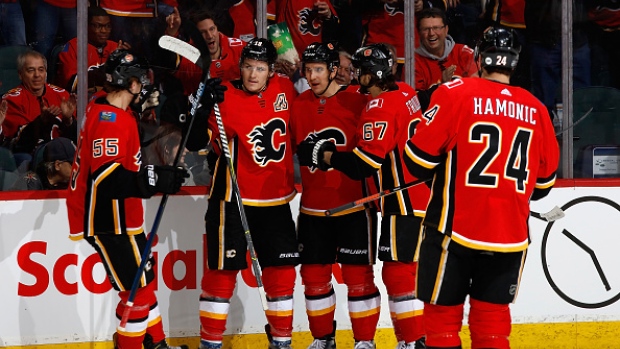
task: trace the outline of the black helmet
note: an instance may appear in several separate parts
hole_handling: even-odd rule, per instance
[[[150,85],[150,82],[148,76],[148,64],[143,60],[139,60],[137,57],[125,50],[116,50],[110,54],[105,64],[106,81],[112,85],[126,88],[129,87],[129,79],[133,77],[137,78],[143,86]]]
[[[359,48],[354,54],[352,58],[352,64],[357,70],[357,75],[361,76],[365,74],[370,73],[379,79],[383,79],[392,74],[392,67],[394,64],[394,60],[391,51],[383,44],[379,43]]]
[[[275,48],[273,44],[270,40],[263,38],[253,38],[242,50],[239,64],[242,64],[245,59],[252,59],[260,61],[267,62],[272,69],[277,59],[277,53]]]
[[[315,42],[307,46],[302,55],[302,60],[303,64],[308,63],[326,63],[329,71],[331,72],[334,67],[339,67],[340,63],[339,55],[338,51],[337,44],[331,42],[323,43]],[[305,69],[303,66],[301,70]]]
[[[481,68],[488,67],[506,68],[512,70],[516,68],[519,58],[520,46],[515,40],[515,35],[513,29],[498,28],[490,27],[485,30],[477,44],[474,53],[476,61],[481,57]]]

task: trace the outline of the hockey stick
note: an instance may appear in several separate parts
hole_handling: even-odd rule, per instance
[[[241,221],[252,265],[253,272],[254,272],[261,301],[264,311],[268,310],[266,296],[262,280],[260,267],[251,235],[240,192],[238,182],[231,155],[229,145],[219,107],[215,102],[213,109],[220,136],[220,140],[229,170],[234,193],[240,213]],[[174,52],[193,62],[200,62],[201,55],[200,50],[181,40],[170,36],[163,36],[159,41],[161,47]]]
[[[402,190],[424,183],[431,179],[427,179],[425,180],[416,180],[397,187],[380,192],[335,208],[327,210],[323,213],[327,216],[332,216],[338,213],[361,205],[395,193]],[[548,222],[552,222],[565,216],[564,210],[556,206],[548,212],[544,213],[541,213],[530,211],[531,216]]]
[[[551,222],[555,221],[564,217],[565,215],[564,211],[560,208],[556,206],[549,211],[545,213],[540,213],[532,211],[530,211],[530,216],[537,218],[544,221]]]
[[[324,212],[325,216],[332,216],[343,211],[356,207],[383,197],[391,195],[399,191],[404,190],[409,188],[426,182],[433,178],[429,178],[424,180],[418,180],[410,182],[394,188],[385,190],[381,192],[365,197],[337,207],[332,209],[327,210]]]
[[[128,299],[118,328],[124,331],[126,327],[136,294],[138,286],[151,251],[152,244],[157,233],[169,195],[167,194],[163,194],[154,221],[153,226],[148,237],[146,244],[141,256],[141,262],[134,278]],[[182,136],[181,142],[174,159],[172,167],[176,167],[180,160],[186,145],[190,131],[193,125],[195,117],[195,113],[198,107],[198,103],[202,96],[206,82],[209,78],[208,73],[200,84],[196,93],[196,97],[192,102],[192,107],[190,111],[190,118],[187,130]]]

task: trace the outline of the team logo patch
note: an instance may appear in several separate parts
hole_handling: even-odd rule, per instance
[[[311,9],[306,7],[298,12],[298,19],[299,17],[298,28],[302,35],[309,34],[316,36],[320,35],[321,21],[319,17],[318,10]]]
[[[501,92],[502,95],[512,96],[512,95],[508,89],[503,89]]]
[[[372,55],[372,49],[366,49],[363,53],[364,56],[367,57],[368,57]]]
[[[111,122],[115,122],[116,118],[116,113],[107,111],[102,111],[101,113],[100,111],[99,119],[100,121]]]
[[[394,16],[399,13],[404,14],[404,1],[402,2],[397,2],[392,5],[386,3],[384,6],[385,11],[391,16]]]
[[[264,124],[256,127],[247,135],[252,146],[253,157],[255,162],[261,166],[266,166],[269,161],[280,162],[284,157],[286,149],[286,142],[284,138],[286,134],[286,123],[281,118],[275,118]]]
[[[367,104],[366,111],[368,111],[373,108],[382,108],[383,103],[383,99],[382,98],[378,98],[372,100]]]
[[[226,258],[233,258],[235,257],[237,253],[236,254],[236,250],[232,249],[230,250],[226,250],[225,252]]]

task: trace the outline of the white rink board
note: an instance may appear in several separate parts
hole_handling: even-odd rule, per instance
[[[108,289],[102,264],[92,262],[97,255],[86,241],[74,242],[69,240],[64,199],[5,201],[0,204],[0,314],[0,347],[26,345],[109,340],[114,328],[114,311],[117,301],[116,293]],[[605,201],[620,202],[620,187],[576,188],[554,188],[548,198],[532,204],[533,211],[546,212],[556,205],[561,207],[574,200],[595,196],[603,199],[594,198],[575,204],[566,210],[566,217],[550,226],[546,246],[542,244],[548,224],[534,218],[530,219],[532,241],[517,303],[512,306],[513,323],[582,322],[620,320],[620,305],[615,301],[620,295],[620,272],[616,271],[620,263],[620,211]],[[158,233],[159,243],[153,250],[158,256],[158,296],[165,327],[170,337],[198,336],[198,300],[202,268],[205,196],[170,196]],[[227,333],[261,333],[266,322],[256,289],[248,287],[241,275],[231,306]],[[295,331],[308,331],[302,287],[299,278],[295,296]],[[350,328],[346,304],[346,288],[338,283],[336,289],[338,303],[336,314],[339,329]],[[379,327],[391,327],[385,289],[382,284],[378,265],[376,269],[377,280],[383,297]],[[161,198],[149,199],[146,221],[149,230]],[[557,286],[558,293],[552,289],[541,263],[543,249],[547,260],[549,280]],[[292,206],[295,217],[299,201],[296,197]],[[252,282],[252,276],[245,272],[244,276]],[[595,259],[600,266],[597,270]]]

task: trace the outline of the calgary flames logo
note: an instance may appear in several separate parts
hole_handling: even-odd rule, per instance
[[[404,13],[404,1],[402,2],[397,2],[393,4],[387,4],[387,2],[384,6],[385,11],[391,16],[393,16],[399,13],[405,14]]]
[[[255,162],[264,167],[270,161],[278,162],[283,160],[286,148],[285,139],[282,137],[286,135],[286,125],[283,119],[275,118],[266,123],[256,127],[248,134],[249,142],[253,145],[252,150]],[[279,132],[281,141],[276,142],[276,132]]]
[[[299,21],[298,28],[301,34],[304,35],[309,33],[314,36],[318,36],[320,33],[320,27],[321,25],[318,16],[318,11],[310,8],[304,8],[298,12]]]

